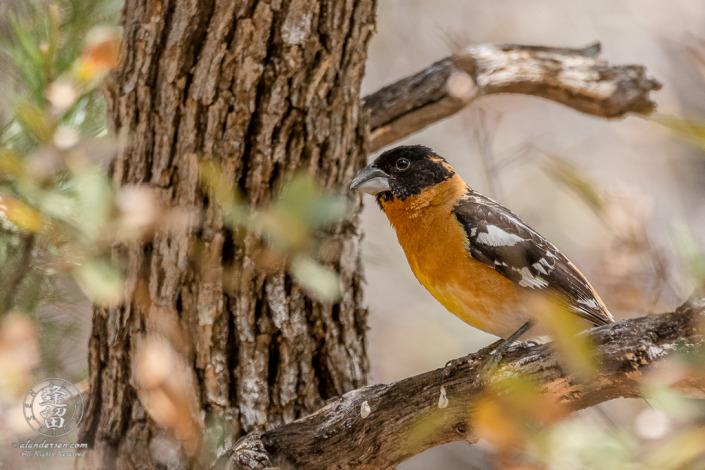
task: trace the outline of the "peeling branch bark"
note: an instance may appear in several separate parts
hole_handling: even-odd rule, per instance
[[[512,45],[488,45],[472,46],[460,54],[440,60],[421,72],[402,79],[363,98],[363,106],[370,114],[370,152],[401,139],[457,112],[481,96],[503,93],[521,93],[545,98],[585,113],[606,118],[620,118],[629,113],[646,115],[653,111],[656,105],[650,98],[650,92],[660,89],[661,83],[647,76],[645,67],[637,65],[610,65],[605,61],[595,57],[600,51],[600,43],[581,49],[575,49]]]
[[[262,469],[274,464],[282,468],[330,469],[382,469],[391,468],[414,455],[432,447],[458,440],[473,442],[477,439],[473,427],[473,406],[481,387],[474,383],[476,374],[486,353],[482,352],[462,361],[443,378],[444,368],[431,371],[387,385],[373,385],[354,390],[332,401],[312,415],[264,433],[251,434],[237,443],[221,458],[237,468]],[[524,342],[509,352],[502,364],[499,377],[518,375],[529,376],[540,385],[542,391],[574,411],[619,397],[638,397],[645,370],[653,368],[675,350],[687,350],[701,347],[705,344],[702,327],[705,320],[705,301],[688,303],[672,313],[630,319],[591,330],[601,368],[596,378],[588,384],[578,383],[562,371],[557,355],[548,344],[533,346]],[[705,383],[690,381],[677,384],[678,388],[691,396],[705,398]],[[420,422],[433,422],[433,432],[411,434]],[[441,382],[445,388],[449,404],[443,410],[438,407]],[[370,413],[365,418],[360,411],[369,404]]]

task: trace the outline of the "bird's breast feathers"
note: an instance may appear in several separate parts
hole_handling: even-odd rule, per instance
[[[500,275],[472,257],[468,250],[468,238],[459,220],[452,215],[453,207],[468,189],[464,182],[458,177],[454,177],[403,201],[397,199],[380,203],[384,211],[395,230],[398,240],[404,251],[412,271],[421,284],[447,309],[467,323],[493,334],[500,334],[498,323],[509,323],[506,328],[500,327],[502,333],[509,331],[509,335],[523,323],[520,318],[511,318],[522,313],[520,308],[521,292],[510,279]],[[498,305],[505,307],[503,312],[498,311]]]

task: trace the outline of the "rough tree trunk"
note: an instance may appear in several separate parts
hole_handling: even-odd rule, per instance
[[[223,226],[221,214],[199,185],[198,162],[204,155],[213,157],[254,206],[266,202],[280,177],[300,167],[315,173],[323,186],[340,186],[364,165],[366,132],[359,96],[368,43],[373,29],[375,0],[247,0],[127,0],[123,14],[124,35],[119,66],[106,87],[108,114],[115,134],[128,137],[111,170],[115,185],[147,184],[155,190],[161,206],[185,208],[202,215],[192,231],[157,230],[149,240],[118,248],[126,263],[126,302],[118,307],[95,308],[90,346],[90,396],[81,439],[92,444],[91,468],[152,468],[170,459],[157,443],[163,433],[146,410],[134,382],[134,354],[145,335],[186,336],[183,348],[175,347],[193,378],[197,420],[221,419],[233,427],[235,437],[256,429],[268,429],[316,410],[327,399],[364,384],[368,367],[364,338],[367,313],[363,305],[357,231],[353,225],[340,225],[335,234],[338,250],[330,259],[343,281],[343,299],[333,306],[311,301],[284,271],[264,273],[255,267],[257,240],[247,236],[235,243],[233,234]],[[228,272],[238,273],[232,289],[224,288],[224,278]],[[179,451],[177,460],[196,459],[193,448]],[[200,269],[197,254],[210,268]]]

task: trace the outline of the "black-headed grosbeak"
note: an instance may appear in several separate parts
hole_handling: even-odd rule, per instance
[[[526,224],[507,208],[471,189],[457,174],[451,165],[429,148],[422,146],[401,146],[385,152],[358,174],[351,183],[351,188],[374,196],[395,230],[413,273],[423,286],[448,310],[470,325],[499,337],[516,339],[534,323],[541,323],[540,312],[534,312],[531,307],[542,303],[530,301],[532,297],[548,295],[562,303],[566,309],[594,325],[606,324],[615,321],[596,292],[576,266],[553,245]]]

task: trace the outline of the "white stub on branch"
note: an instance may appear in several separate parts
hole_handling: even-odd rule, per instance
[[[455,70],[450,75],[446,83],[447,92],[450,97],[462,102],[465,103],[475,98],[478,90],[472,77],[465,72],[460,70]]]
[[[360,410],[360,414],[363,419],[368,417],[371,413],[371,409],[369,403],[365,400],[361,405]]]
[[[446,395],[446,390],[444,386],[441,386],[440,391],[440,395],[438,403],[438,407],[441,409],[447,408],[449,402]]]

